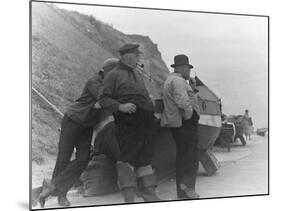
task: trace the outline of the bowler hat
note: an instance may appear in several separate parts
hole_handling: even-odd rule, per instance
[[[128,43],[124,45],[117,51],[121,54],[120,55],[128,54],[126,53],[133,53],[140,54],[143,52],[139,51],[138,47],[139,49],[139,45],[137,44],[132,43]]]
[[[185,55],[176,55],[174,58],[174,64],[171,65],[171,67],[174,67],[182,65],[187,65],[190,67],[188,68],[193,68],[193,67],[189,62],[189,58]]]

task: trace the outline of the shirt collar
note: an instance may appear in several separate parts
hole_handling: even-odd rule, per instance
[[[183,78],[182,74],[174,72],[171,74],[182,78]]]

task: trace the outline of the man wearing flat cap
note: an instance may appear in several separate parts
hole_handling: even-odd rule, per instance
[[[118,50],[121,58],[117,67],[107,75],[103,81],[103,88],[99,98],[99,102],[102,108],[111,110],[114,115],[117,141],[120,148],[120,156],[117,162],[118,185],[124,198],[125,202],[134,202],[135,195],[137,190],[140,196],[146,201],[154,201],[159,200],[154,191],[156,184],[154,172],[151,165],[151,161],[153,152],[152,143],[154,117],[153,112],[153,104],[150,98],[142,77],[136,69],[140,53],[138,44],[126,44]]]
[[[174,68],[174,72],[169,75],[164,84],[163,93],[164,110],[161,117],[161,127],[169,127],[176,143],[176,149],[177,153],[176,158],[176,175],[177,197],[180,199],[186,198],[188,199],[199,198],[199,195],[195,191],[195,185],[199,161],[199,154],[197,146],[198,142],[198,121],[200,116],[200,112],[196,94],[194,91],[194,87],[191,87],[187,80],[190,80],[190,72],[193,67],[189,62],[187,55],[178,55],[174,57],[174,63],[170,66]]]
[[[67,193],[77,180],[79,179],[80,175],[88,163],[92,137],[93,130],[95,126],[99,121],[100,109],[95,108],[95,105],[99,91],[101,87],[103,77],[116,66],[119,60],[115,58],[111,58],[106,60],[102,65],[102,69],[91,78],[87,82],[80,97],[68,108],[61,122],[61,130],[58,148],[58,153],[56,162],[51,181],[43,180],[42,191],[39,198],[40,205],[43,207],[48,196],[53,195],[57,195],[59,205],[64,206],[70,206],[70,203],[66,197]],[[75,147],[76,149],[76,159],[71,162],[71,157]]]

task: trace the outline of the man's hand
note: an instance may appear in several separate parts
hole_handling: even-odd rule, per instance
[[[101,108],[101,106],[98,101],[96,104],[95,102],[94,108],[99,109]]]
[[[136,111],[136,105],[132,103],[128,103],[124,104],[120,104],[118,109],[120,109],[118,110],[124,113],[128,113],[130,114]]]
[[[157,119],[161,119],[161,114],[159,113],[154,113],[154,117]]]
[[[196,93],[198,92],[198,90],[196,86],[196,82],[195,78],[190,78],[189,81],[189,83],[193,91]]]

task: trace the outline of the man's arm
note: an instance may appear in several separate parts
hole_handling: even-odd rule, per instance
[[[86,86],[89,93],[90,91],[90,93],[93,97],[93,98],[97,100],[97,99],[99,95],[100,85],[101,87],[101,82],[97,80],[90,79],[89,81],[88,79]]]
[[[188,120],[189,119],[191,118],[193,111],[192,104],[191,106],[191,101],[188,95],[186,88],[186,84],[187,82],[182,78],[175,78],[172,82],[173,92],[174,100],[178,107],[184,111],[183,113],[184,119]]]
[[[104,78],[102,87],[101,87],[98,99],[99,103],[101,107],[108,110],[112,112],[118,111],[119,106],[120,104],[117,100],[113,99],[113,93],[116,88],[116,82],[117,76],[116,72],[112,71],[108,73],[105,78]]]
[[[110,73],[109,72],[105,78],[104,77],[103,83],[98,99],[99,104],[101,107],[102,108],[109,110],[110,112],[114,112],[119,111],[126,113],[132,113],[136,111],[136,107],[134,104],[130,103],[120,104],[117,100],[113,99],[113,95],[114,91],[116,88],[116,84],[117,78],[118,76],[116,72],[112,71]]]

